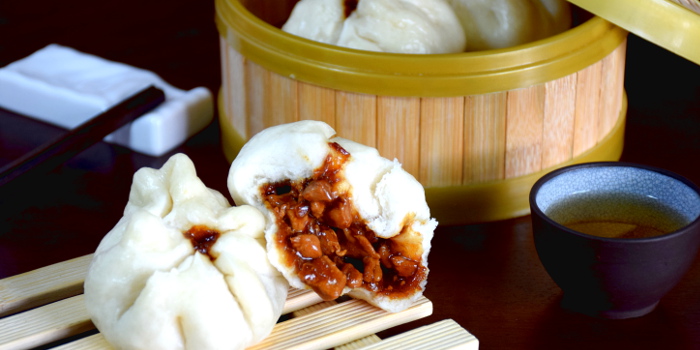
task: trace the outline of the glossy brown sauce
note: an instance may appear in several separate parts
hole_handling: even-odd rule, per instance
[[[325,300],[331,300],[340,296],[344,287],[358,288],[362,287],[374,292],[399,299],[415,292],[420,288],[419,284],[427,277],[427,269],[419,262],[404,256],[393,250],[393,240],[379,238],[367,226],[353,207],[351,198],[343,193],[341,171],[350,154],[337,143],[329,143],[331,150],[323,165],[308,179],[267,184],[261,191],[266,206],[275,213],[279,230],[275,238],[278,246],[283,250],[289,266],[294,266],[299,277]]]
[[[183,233],[184,237],[190,240],[193,246],[194,250],[208,256],[212,261],[216,259],[216,256],[213,256],[210,250],[212,246],[220,236],[220,233],[203,225],[195,225],[187,231]]]

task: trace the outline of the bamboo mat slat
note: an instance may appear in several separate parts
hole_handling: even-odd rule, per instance
[[[95,334],[57,347],[53,350],[100,350],[111,349],[111,347],[101,334]]]
[[[0,319],[0,350],[19,349],[25,349],[53,342],[94,329],[93,325],[84,305],[84,296],[80,294],[69,298],[57,301],[47,305]],[[283,314],[292,313],[300,309],[314,305],[322,301],[312,290],[291,290],[283,309]]]
[[[290,288],[285,304],[283,308],[282,314],[288,314],[304,308],[307,308],[315,304],[321,303],[323,301],[316,293],[311,290],[306,290],[300,289]]]
[[[325,349],[344,344],[356,339],[405,323],[430,315],[432,311],[432,303],[423,296],[411,307],[401,312],[395,313],[389,313],[368,304],[361,300],[351,300],[317,311],[313,313],[279,323],[275,327],[272,334],[262,341],[249,349],[256,350],[294,349],[298,350]]]
[[[468,332],[452,319],[446,319],[432,324],[417,328],[384,340],[359,349],[365,350],[469,350],[477,350],[479,346],[478,338]]]
[[[92,258],[91,254],[0,280],[3,310],[7,316],[0,318],[0,350],[23,349],[46,345],[55,342],[60,345],[68,337],[80,338],[54,348],[56,349],[107,349],[111,348],[100,333],[82,337],[85,332],[94,331],[94,325],[87,314],[82,293],[82,286]],[[353,350],[384,342],[374,333],[405,323],[428,316],[432,313],[432,302],[423,296],[411,307],[399,313],[389,313],[360,300],[323,301],[317,294],[310,290],[290,289],[283,311],[289,318],[277,324],[269,337],[249,349],[299,349],[303,350],[326,349],[337,346],[339,350]],[[438,342],[434,339],[427,342]]]
[[[479,348],[479,340],[450,318],[432,324],[417,328],[383,340],[375,335],[371,335],[346,344],[335,347],[335,350],[449,350],[475,350]],[[98,350],[109,349],[109,345],[99,333],[55,348],[57,350]]]
[[[83,289],[83,282],[93,254],[83,256],[18,275],[0,280],[0,317],[8,315],[82,293]]]
[[[396,313],[389,313],[368,304],[361,300],[352,300],[316,310],[301,316],[287,320],[277,324],[270,335],[260,343],[248,349],[297,349],[302,350],[325,349],[344,344],[389,328],[427,316],[432,313],[432,303],[423,297],[413,306],[406,310]],[[29,320],[23,323],[16,329],[1,329],[3,333],[16,334],[10,342],[3,341],[0,349],[24,349],[54,341],[90,330],[93,326],[89,320],[84,321],[84,301],[82,296],[78,296],[56,303],[61,307],[46,306],[47,310],[38,318],[34,314],[26,316]],[[109,346],[100,333],[62,345],[57,349],[109,349]],[[58,317],[48,315],[47,313],[54,315],[67,315]],[[73,328],[64,331],[67,325]],[[11,324],[21,324],[15,320]]]
[[[376,334],[372,334],[372,335],[364,337],[348,343],[335,347],[334,350],[358,350],[363,349],[368,346],[374,344],[378,343],[382,341]]]
[[[74,335],[94,329],[94,326],[87,315],[82,294],[8,317],[0,319],[0,350],[27,349],[46,344]]]

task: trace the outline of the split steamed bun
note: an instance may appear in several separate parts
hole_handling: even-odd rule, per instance
[[[265,232],[270,262],[283,274],[293,287],[314,289],[323,299],[333,299],[346,293],[365,300],[388,311],[399,311],[405,309],[421,296],[427,281],[428,268],[427,259],[436,222],[430,215],[422,185],[398,163],[381,157],[375,149],[335,136],[335,131],[325,123],[316,121],[302,121],[267,128],[247,142],[231,165],[228,180],[228,188],[236,204],[250,204],[261,210],[267,218]]]
[[[221,193],[206,187],[196,175],[194,166],[187,156],[179,154],[170,158],[161,169],[142,168],[136,172],[123,217],[103,239],[94,254],[84,285],[86,307],[94,323],[109,343],[117,348],[130,349],[242,349],[260,341],[269,334],[281,314],[288,290],[288,283],[267,260],[263,231],[265,219],[259,210],[249,206],[231,207]]]
[[[297,3],[282,30],[305,38],[321,42],[355,49],[384,52],[415,54],[430,54],[462,52],[465,48],[465,37],[455,13],[445,0],[358,0],[356,8],[346,8],[351,2],[340,0],[302,0]]]

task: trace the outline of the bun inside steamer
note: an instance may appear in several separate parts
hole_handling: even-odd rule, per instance
[[[323,299],[333,299],[344,294],[363,299],[388,311],[399,311],[408,307],[422,294],[427,282],[430,242],[437,223],[430,215],[422,185],[398,163],[381,157],[376,149],[335,136],[335,131],[325,123],[317,121],[301,121],[268,128],[251,138],[232,163],[228,178],[228,189],[237,205],[248,204],[261,210],[266,217],[265,233],[269,260],[295,288],[313,288]]]

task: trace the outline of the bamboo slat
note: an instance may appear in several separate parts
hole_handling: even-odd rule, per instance
[[[460,184],[462,180],[462,174],[464,154],[464,141],[463,137],[464,123],[464,98],[459,96],[454,98],[423,98],[421,102],[420,166],[419,179],[424,185],[439,187]]]
[[[542,146],[544,117],[545,89],[544,85],[537,85],[532,87],[509,91],[507,97],[506,140],[506,152],[505,167],[506,179],[540,171],[542,167]]]
[[[267,104],[268,100],[266,94],[269,90],[269,77],[271,73],[260,66],[248,60],[245,66],[245,83],[247,92],[246,107],[248,124],[247,135],[251,137],[265,128],[266,126],[265,122],[267,119],[266,115],[270,113],[270,106]]]
[[[361,338],[335,347],[334,350],[352,350],[359,349],[365,346],[382,341],[376,334],[372,334]],[[324,301],[314,305],[292,312],[293,317],[298,317],[312,314],[316,312],[338,304],[336,301],[333,300],[329,301]]]
[[[82,294],[11,316],[0,319],[0,350],[21,349],[27,349],[42,345],[93,329],[94,327],[87,314]]]
[[[482,95],[470,96],[465,97],[464,166],[463,184],[503,179],[505,175],[506,120],[506,92],[501,92]]]
[[[235,71],[231,62],[235,57],[241,58],[241,55],[237,55],[235,51],[228,46],[226,41],[221,38],[219,40],[219,44],[221,55],[221,68],[222,72],[228,72],[234,76],[234,79],[223,79],[221,86],[221,94],[228,100],[236,97],[235,96],[232,91],[233,90],[232,85],[236,82],[242,82],[240,75]],[[234,124],[232,119],[233,119],[234,114],[232,110],[233,103],[228,103],[221,106],[223,110],[224,115],[228,116],[229,120],[237,129],[241,125]]]
[[[270,74],[268,78],[269,83],[268,88],[270,90],[265,93],[266,112],[263,114],[264,118],[264,128],[289,122],[299,121],[298,109],[298,90],[296,81],[277,74]]]
[[[79,294],[70,298],[61,300],[18,314],[0,319],[0,350],[19,349],[25,349],[42,345],[94,329],[93,325],[85,307],[83,294]],[[293,313],[298,310],[318,303],[322,301],[317,294],[310,290],[291,289],[283,309],[283,314]],[[42,274],[33,274],[32,279],[39,278]],[[91,340],[86,342],[91,345],[95,340]],[[68,267],[72,269],[70,265],[63,265]]]
[[[598,114],[600,106],[600,102],[602,74],[602,67],[599,62],[582,70],[577,73],[577,87],[574,130],[574,138],[573,155],[577,156],[591,148],[598,142]]]
[[[478,339],[460,326],[453,319],[447,319],[412,330],[386,339],[381,342],[361,348],[363,350],[459,350],[477,350],[479,347]]]
[[[416,177],[419,175],[420,159],[420,145],[418,141],[420,140],[420,125],[421,103],[420,98],[398,97],[392,97],[380,96],[377,101],[377,135],[382,135],[377,140],[377,148],[381,155],[389,159],[397,159],[401,162],[404,169]]]
[[[82,293],[83,289],[83,282],[93,254],[83,256],[48,266],[22,274],[0,280],[0,317],[12,314]]]
[[[339,303],[334,300],[330,300],[332,301],[323,301],[295,311],[291,313],[294,317],[298,317],[314,313],[315,312],[338,304]]]
[[[359,349],[365,346],[382,341],[376,334],[371,334],[365,337],[340,345],[335,347],[334,350],[352,350]],[[332,300],[333,301],[324,301],[319,303],[293,312],[292,314],[294,317],[298,317],[312,314],[316,312],[338,304],[336,301]]]
[[[0,309],[4,310],[0,317],[10,315],[34,307],[47,304],[83,293],[83,284],[93,253],[45,267],[19,275],[0,280]],[[282,312],[286,314],[321,302],[322,300],[317,294],[309,290],[291,288]]]
[[[274,328],[271,334],[261,342],[247,349],[264,349],[268,350],[279,349],[325,349],[345,344],[359,338],[362,338],[377,332],[430,315],[432,311],[432,303],[422,296],[412,307],[397,313],[389,313],[370,305],[363,301],[354,299],[318,310],[314,310],[310,313],[278,323]],[[104,349],[109,347],[101,335],[97,334],[70,343],[70,349]],[[18,349],[25,347],[14,347]]]
[[[621,45],[601,61],[602,87],[598,130],[598,142],[608,135],[615,125],[619,117],[622,106],[624,87],[624,74],[626,51],[626,45]]]
[[[361,337],[430,315],[432,311],[432,303],[423,296],[412,307],[397,313],[389,313],[370,305],[363,301],[354,299],[324,309],[311,314],[288,320],[277,324],[272,334],[259,343],[248,349],[264,349],[268,350],[283,349],[325,349],[340,345]]]
[[[335,111],[336,107],[334,90],[305,83],[300,82],[298,88],[299,110],[299,120],[317,120],[322,121],[335,128],[335,121],[336,115]]]
[[[113,349],[101,334],[96,334],[68,343],[54,348],[54,350],[100,350]]]
[[[285,304],[283,308],[282,314],[289,314],[301,309],[306,308],[323,301],[316,293],[310,290],[290,288]]]
[[[248,127],[247,106],[246,73],[245,69],[246,61],[245,57],[229,46],[225,39],[220,39],[222,58],[222,71],[226,72],[230,75],[231,79],[225,79],[222,83],[223,94],[228,102],[224,104],[225,112],[229,122],[241,133],[241,137],[246,138],[250,137],[247,133]]]
[[[360,300],[353,299],[337,302],[324,302],[311,290],[290,289],[283,313],[292,317],[276,325],[271,335],[251,349],[325,349],[335,346],[366,346],[379,340],[374,333],[432,314],[432,303],[423,296],[411,307],[399,313],[389,313]],[[65,294],[50,292],[64,285],[81,286],[93,255],[81,257],[16,276],[0,280],[0,284],[17,293],[25,292],[41,296],[33,299],[44,301],[48,304],[0,319],[0,350],[30,348],[62,340],[94,329],[84,304],[84,296],[81,294],[54,302],[47,303]],[[106,349],[110,348],[100,333],[76,339],[55,349]],[[441,336],[431,341],[440,342]],[[49,275],[57,278],[45,280]]]
[[[267,342],[282,340],[286,343],[306,349],[312,349],[307,343],[333,344],[327,347],[343,344],[359,337],[366,336],[397,325],[430,315],[432,311],[432,303],[424,298],[407,310],[394,314],[383,311],[360,300],[345,301],[340,308],[336,302],[323,302],[312,290],[291,290],[283,310],[283,314],[291,313],[296,317],[277,326]],[[84,296],[82,294],[62,300],[15,315],[0,319],[0,350],[24,349],[42,345],[94,329],[84,305]],[[80,342],[81,346],[92,347],[105,341],[91,337]],[[316,326],[310,327],[298,320],[308,316],[313,316],[308,323]],[[335,323],[334,327],[326,327],[328,322]],[[298,338],[299,333],[307,334],[305,338]],[[308,310],[299,312],[300,307]],[[332,308],[337,311],[325,311]]]
[[[542,168],[548,168],[572,159],[573,155],[573,143],[576,89],[576,73],[553,81],[545,83],[545,89],[546,93],[545,102],[543,128]]]
[[[336,116],[335,125],[336,132],[344,138],[352,140],[371,147],[376,147],[377,126],[377,97],[374,95],[361,94],[341,91],[336,91]]]
[[[335,347],[334,350],[358,350],[363,349],[370,345],[378,343],[382,341],[377,335],[373,334],[374,335],[367,336],[363,338]]]

